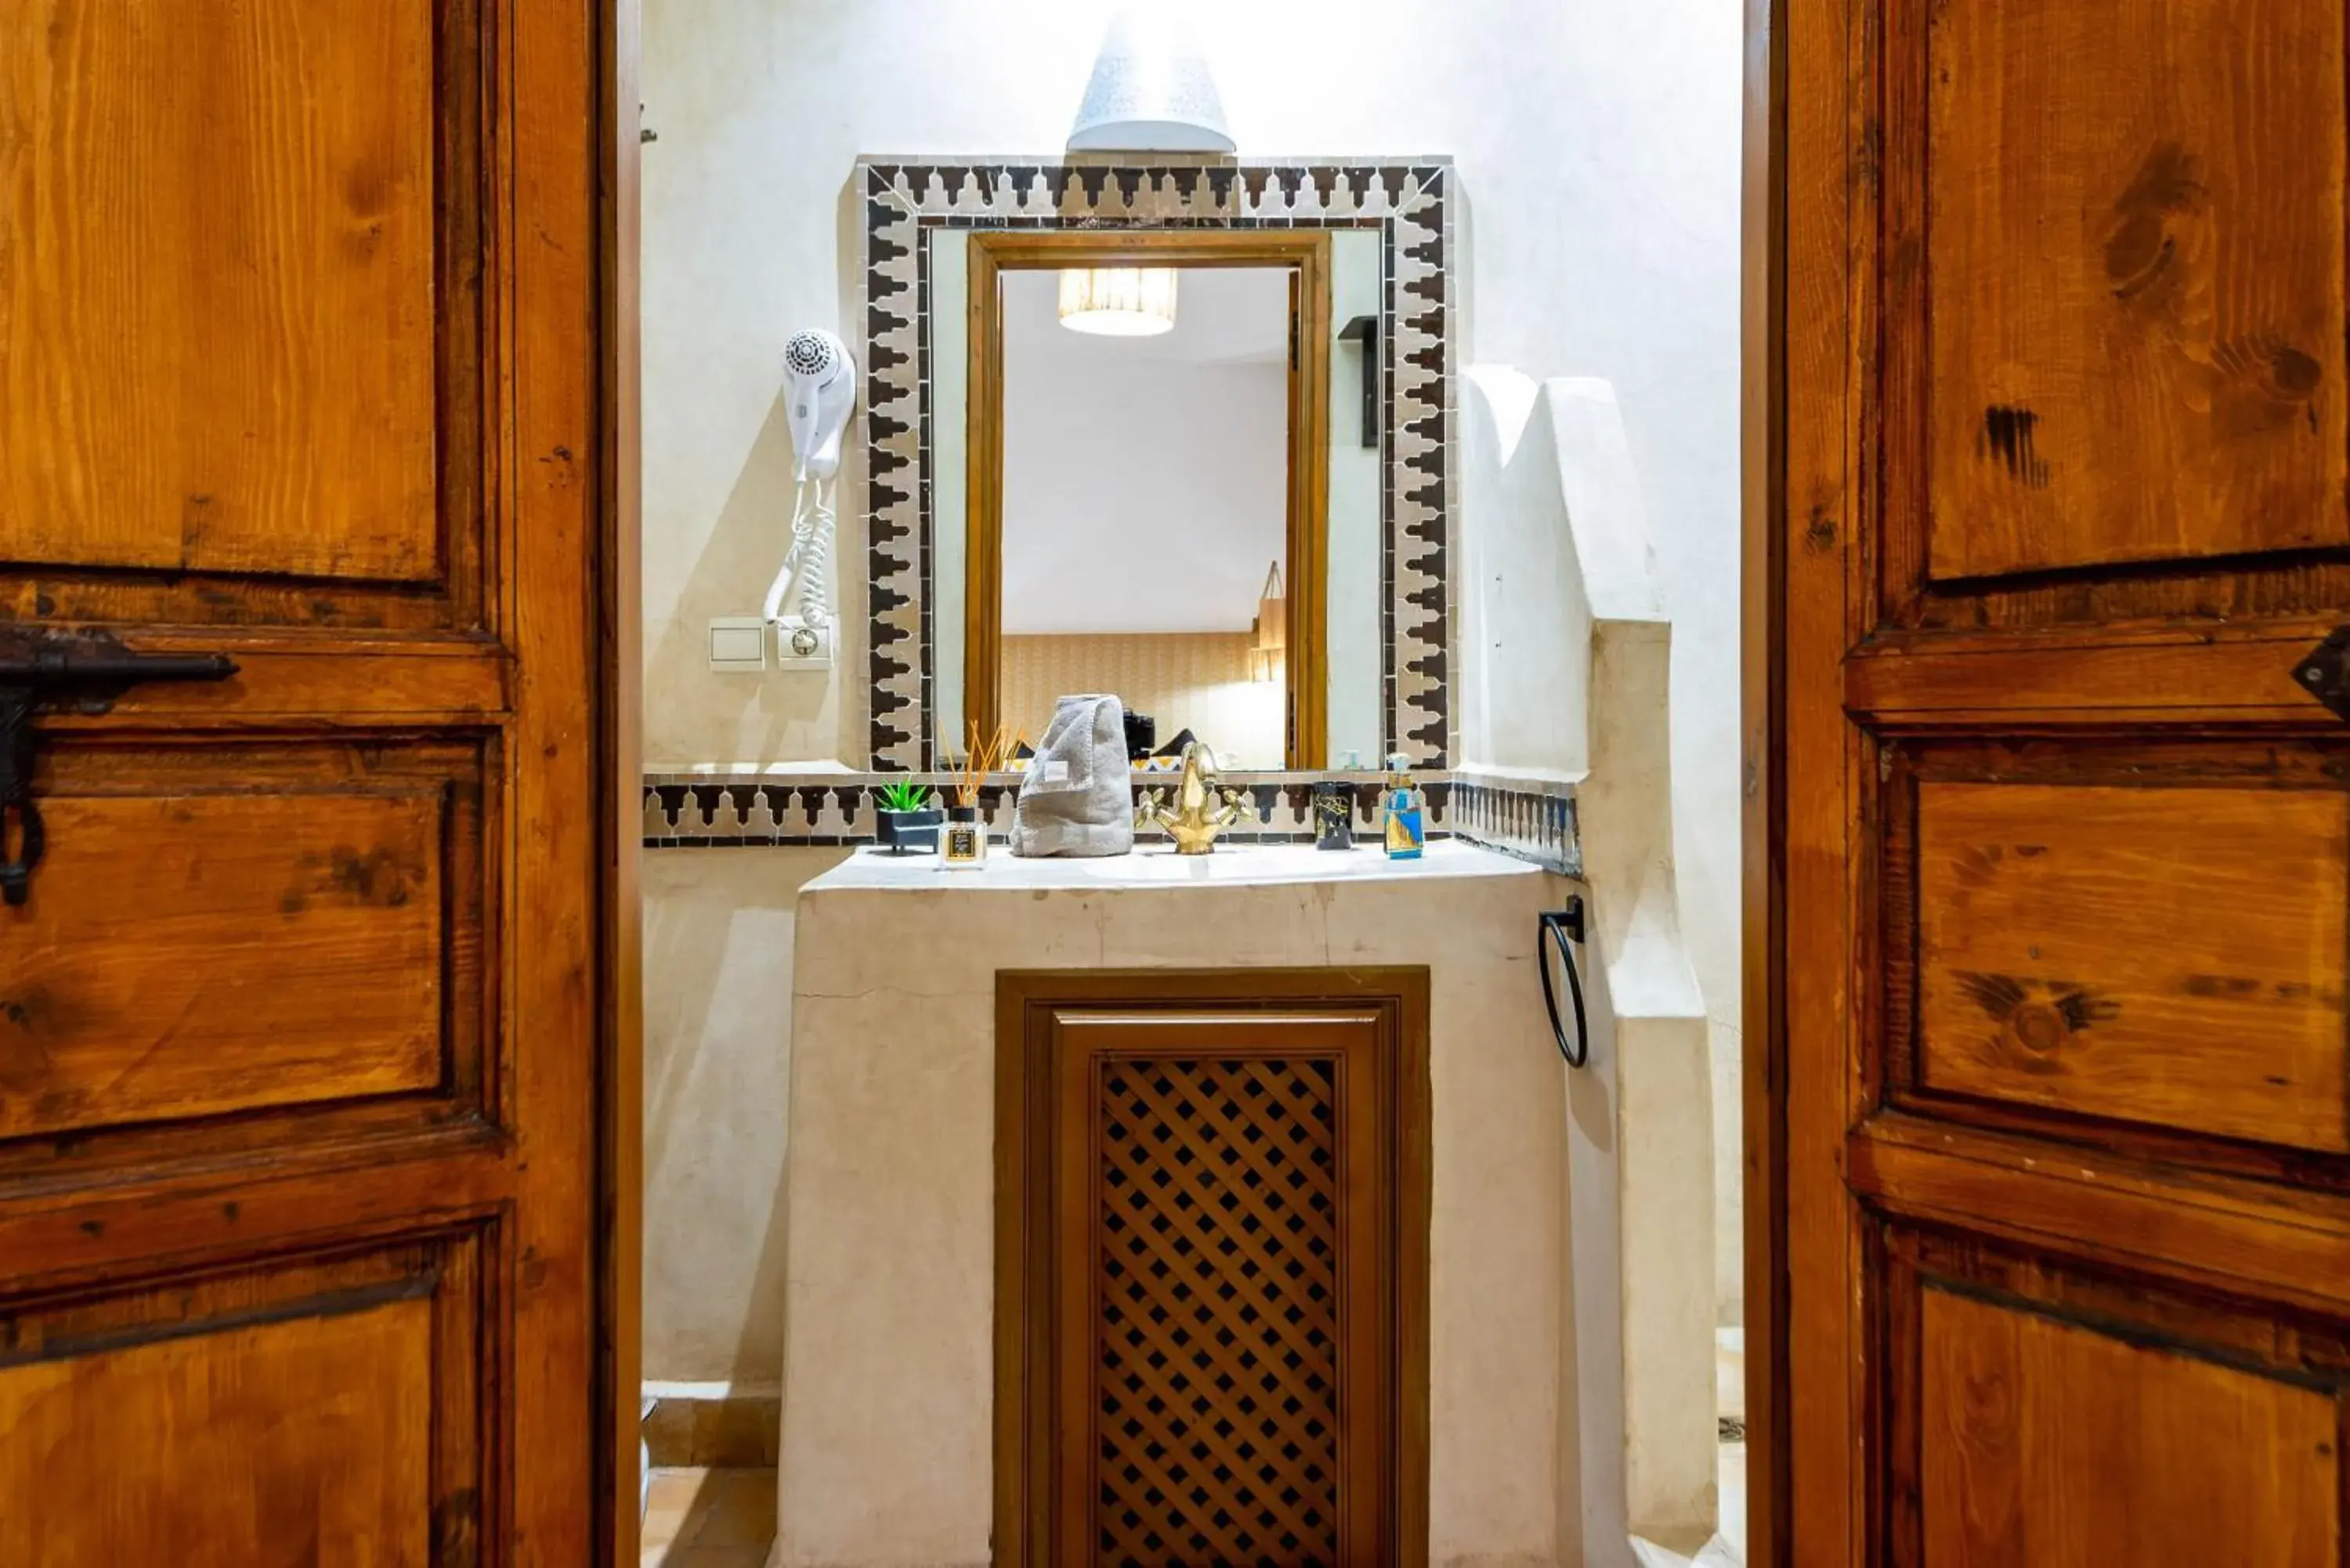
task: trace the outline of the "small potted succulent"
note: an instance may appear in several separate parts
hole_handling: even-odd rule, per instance
[[[915,851],[936,853],[944,816],[930,786],[908,781],[895,781],[884,785],[879,794],[879,842],[895,856]]]

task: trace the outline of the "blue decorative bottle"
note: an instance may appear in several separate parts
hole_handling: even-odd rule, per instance
[[[1426,836],[1424,796],[1409,774],[1409,759],[1399,752],[1389,756],[1389,777],[1386,798],[1386,851],[1389,859],[1416,859],[1423,857]]]

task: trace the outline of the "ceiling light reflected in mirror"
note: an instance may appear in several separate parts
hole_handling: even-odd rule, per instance
[[[1062,326],[1076,332],[1110,337],[1152,337],[1170,332],[1176,325],[1178,275],[1175,268],[1065,268],[1059,275],[1057,316]]]

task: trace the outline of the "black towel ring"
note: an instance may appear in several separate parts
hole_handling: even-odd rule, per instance
[[[1588,1026],[1580,980],[1570,942],[1580,943],[1585,940],[1585,908],[1581,897],[1571,897],[1565,910],[1543,913],[1539,918],[1537,958],[1545,1005],[1559,1053],[1571,1068],[1587,1064],[1589,1050]],[[1548,951],[1554,947],[1563,961],[1569,986],[1575,1023],[1574,1043],[1571,1046],[1559,1011]]]

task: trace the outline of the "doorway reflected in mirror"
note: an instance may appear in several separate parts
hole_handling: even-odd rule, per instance
[[[1170,286],[1135,296],[1132,313],[1173,324],[1154,333],[1076,330],[1065,317],[1069,272],[1009,270],[1001,275],[1003,333],[1001,701],[1003,721],[1032,736],[1041,734],[1061,694],[1107,691],[1156,720],[1162,740],[1186,730],[1210,739],[1232,766],[1279,768],[1285,759],[1286,664],[1260,620],[1268,578],[1284,571],[1289,522],[1292,272],[1272,267],[1200,268],[1163,274]]]
[[[1153,719],[1163,749],[1187,730],[1213,744],[1227,766],[1277,771],[1378,754],[1383,709],[1383,432],[1365,428],[1366,388],[1380,385],[1371,357],[1340,329],[1380,310],[1383,263],[1375,232],[1297,230],[947,231],[930,235],[933,612],[936,639],[932,717],[943,755],[972,722],[1038,732],[1059,696],[1108,691]]]

